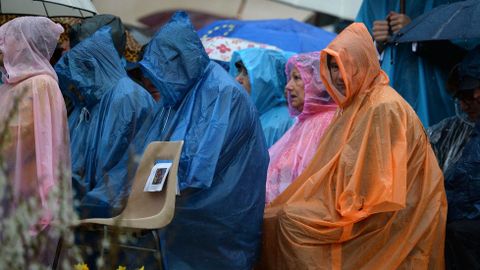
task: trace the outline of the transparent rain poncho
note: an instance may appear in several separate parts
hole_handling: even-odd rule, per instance
[[[21,202],[25,202],[32,197],[39,200],[39,209],[41,216],[37,226],[32,231],[37,232],[47,227],[53,219],[53,205],[48,204],[50,194],[54,186],[59,186],[62,174],[67,174],[70,166],[69,151],[69,142],[66,109],[57,81],[57,76],[49,61],[55,49],[59,37],[63,30],[61,26],[46,18],[38,17],[23,17],[12,20],[0,27],[0,49],[4,57],[4,68],[2,68],[2,77],[3,83],[0,87],[0,134],[5,128],[8,135],[5,140],[0,141],[1,155],[6,171],[6,176],[11,185],[11,190],[13,194],[13,206]],[[66,186],[69,192],[70,183],[61,183]]]
[[[292,107],[290,100],[290,92],[287,92],[287,98],[289,102],[289,112],[292,117],[297,117],[295,124],[269,149],[270,159],[267,180],[266,203],[270,202],[298,177],[303,170],[307,167],[310,161],[316,152],[324,132],[329,125],[335,113],[337,106],[326,90],[320,78],[319,67],[320,69],[320,55],[317,51],[312,53],[302,54],[293,56],[287,61],[286,69],[287,81],[290,80],[291,71],[295,66],[300,73],[302,79],[304,83],[305,95],[303,109],[301,112]]]

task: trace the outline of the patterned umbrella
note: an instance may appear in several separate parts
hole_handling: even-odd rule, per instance
[[[248,48],[262,48],[280,51],[280,49],[274,46],[269,45],[236,38],[229,38],[221,36],[216,36],[218,37],[205,38],[201,39],[207,53],[211,59],[217,60],[225,62],[230,62],[233,52],[236,51]]]

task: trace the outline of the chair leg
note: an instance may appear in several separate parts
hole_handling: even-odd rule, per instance
[[[55,256],[52,266],[52,270],[56,270],[58,267],[58,263],[60,256],[62,248],[63,241],[63,237],[61,235],[58,241],[56,249]]]
[[[105,259],[104,257],[105,253],[105,249],[103,243],[107,238],[108,240],[108,231],[107,226],[103,226],[104,230],[103,231],[103,237],[100,243],[100,256],[105,263]]]
[[[160,239],[158,235],[157,230],[151,230],[152,233],[154,238],[155,245],[156,251],[154,256],[157,261],[159,268],[159,269],[163,269],[162,259],[162,255],[160,247]]]

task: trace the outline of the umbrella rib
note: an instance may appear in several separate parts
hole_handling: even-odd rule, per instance
[[[442,25],[433,36],[433,39],[437,39],[448,24],[460,13],[461,9],[459,9],[444,23]]]
[[[44,3],[49,3],[49,4],[61,6],[70,8],[74,9],[79,10],[90,13],[94,15],[97,14],[95,11],[91,10],[76,6],[64,4],[50,1],[46,0],[34,0],[32,1],[36,1]]]
[[[44,5],[45,12],[47,17],[50,17],[47,9],[46,6],[45,2],[42,1],[43,7]]]

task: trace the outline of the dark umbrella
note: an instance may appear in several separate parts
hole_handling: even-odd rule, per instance
[[[418,17],[402,29],[399,32],[394,38],[394,42],[400,43],[405,42],[428,41],[439,40],[472,39],[480,37],[480,1],[475,0],[457,2],[452,4],[438,6]]]

